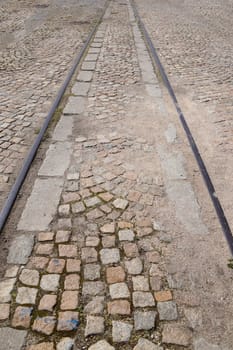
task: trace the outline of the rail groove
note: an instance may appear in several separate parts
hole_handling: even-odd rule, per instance
[[[185,118],[178,101],[173,88],[170,82],[156,50],[148,32],[139,14],[135,4],[133,0],[130,0],[132,7],[140,29],[142,33],[146,44],[152,59],[153,63],[158,69],[159,71],[165,86],[174,104],[179,117],[180,121],[185,132],[195,158],[210,196],[223,232],[229,247],[231,253],[233,256],[233,237],[232,232],[220,201],[216,193],[213,183],[206,167],[194,138]]]
[[[42,141],[46,131],[52,119],[55,112],[58,107],[71,80],[74,74],[86,52],[103,18],[109,3],[109,1],[107,0],[103,11],[99,19],[92,30],[91,30],[80,51],[74,60],[72,66],[67,75],[54,101],[38,134],[33,144],[26,157],[17,177],[15,182],[12,187],[6,200],[0,213],[0,234],[6,223],[8,217],[12,209],[18,194],[22,186],[40,145]]]

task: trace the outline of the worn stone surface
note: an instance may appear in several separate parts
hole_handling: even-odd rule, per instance
[[[130,293],[128,287],[126,283],[115,283],[110,285],[109,288],[110,295],[112,299],[121,299],[128,298],[130,297]]]
[[[138,310],[134,312],[134,326],[135,330],[149,330],[154,328],[155,326],[155,321],[157,313],[154,311],[138,311]]]
[[[10,264],[26,264],[31,253],[33,248],[34,240],[34,235],[30,234],[26,234],[28,235],[22,235],[18,236],[12,241],[8,255],[7,259],[7,263]]]
[[[94,264],[87,264],[86,266],[85,264],[84,271],[84,278],[87,280],[96,280],[100,278],[100,265]]]
[[[143,266],[142,262],[141,262],[140,258],[134,258],[130,260],[125,260],[125,265],[127,270],[129,274],[136,275],[140,274],[142,272]]]
[[[8,319],[10,312],[10,304],[0,304],[0,320],[4,320]]]
[[[54,350],[55,348],[54,349],[54,344],[50,342],[44,342],[34,345],[32,345],[27,348],[27,350]]]
[[[43,317],[37,317],[34,322],[32,328],[34,331],[48,335],[50,335],[52,334],[55,327],[56,321],[55,317],[51,316],[47,316]]]
[[[4,281],[0,282],[0,298],[1,302],[6,303],[4,302],[9,302],[11,299],[11,292],[13,289],[16,279],[14,278],[9,278],[11,279],[2,280]]]
[[[99,341],[88,348],[88,350],[114,350],[115,348],[108,343],[108,342],[104,340],[101,340]]]
[[[76,291],[64,291],[62,295],[61,303],[61,307],[60,305],[61,310],[73,310],[77,309],[78,305],[78,292]]]
[[[79,324],[79,314],[76,312],[70,311],[66,311],[64,312],[59,312],[58,319],[57,330],[60,331],[71,331],[76,330]]]
[[[160,320],[166,320],[168,321],[175,320],[178,318],[178,314],[176,305],[174,302],[170,301],[165,301],[167,302],[158,302],[157,306],[159,314]]]
[[[149,285],[148,278],[147,278],[143,276],[136,276],[132,278],[133,285],[133,289],[136,291],[149,291]]]
[[[38,179],[36,180],[32,191],[30,196],[27,201],[26,205],[23,212],[18,224],[18,230],[35,231],[40,231],[47,230],[56,212],[57,207],[62,189],[63,183],[63,179],[59,178],[49,178],[45,179]],[[40,201],[38,201],[38,194],[40,198]],[[12,261],[12,263],[17,263],[16,261]],[[48,197],[48,192],[50,194]]]
[[[112,338],[114,342],[126,342],[130,340],[132,329],[133,331],[133,327],[131,324],[123,322],[117,321],[113,321],[112,324]]]
[[[109,249],[105,248],[100,251],[100,257],[103,264],[108,265],[106,264],[111,264],[116,263],[120,261],[120,258],[119,249],[115,248]]]
[[[33,286],[37,286],[39,282],[39,274],[37,270],[35,270],[23,269],[21,273],[19,278],[22,283],[28,285]]]
[[[19,287],[18,290],[16,298],[16,302],[19,304],[35,304],[36,298],[38,291],[36,288],[23,287]]]
[[[103,282],[99,281],[94,281],[96,282],[84,282],[83,285],[82,294],[85,296],[91,295],[89,296],[103,295],[105,291],[105,286]]]
[[[108,314],[117,315],[130,315],[131,311],[130,303],[126,300],[118,300],[110,302],[107,305],[108,310]]]
[[[95,316],[87,316],[86,326],[85,331],[85,336],[87,336],[96,334],[100,334],[104,333],[104,319],[103,317]]]
[[[181,346],[186,346],[190,345],[191,340],[192,336],[192,332],[188,328],[180,326],[170,324],[166,324],[163,329],[162,338],[163,343],[180,345]]]
[[[95,297],[85,306],[84,311],[85,313],[90,314],[102,314],[104,309],[104,297]]]
[[[67,337],[63,338],[62,338],[57,345],[57,346],[56,350],[72,350],[74,345],[74,339]]]
[[[0,350],[4,350],[9,349],[14,350],[18,350],[23,346],[27,333],[26,331],[22,330],[18,330],[7,327],[4,327],[0,328],[0,340],[1,338],[0,346]]]
[[[132,349],[134,350],[163,350],[163,348],[159,346],[144,338],[140,338],[138,341],[137,345]]]
[[[43,290],[48,291],[55,291],[57,290],[59,286],[59,282],[60,276],[57,274],[46,274],[48,275],[43,275],[41,279],[40,285]]]
[[[52,294],[46,294],[40,299],[40,303],[39,304],[38,309],[41,310],[53,311],[53,309],[56,304],[57,300],[57,296]]]
[[[106,270],[106,275],[107,281],[109,284],[123,282],[125,279],[126,275],[122,267],[121,266],[117,266],[115,267],[108,267]]]
[[[12,326],[15,327],[29,328],[31,320],[31,316],[33,309],[33,308],[19,306],[19,307],[16,308],[12,321]]]

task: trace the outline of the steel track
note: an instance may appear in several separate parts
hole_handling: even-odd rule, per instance
[[[52,119],[54,114],[57,109],[72,78],[75,72],[86,53],[89,46],[103,18],[109,4],[109,0],[107,0],[105,4],[104,9],[101,15],[93,29],[90,32],[80,51],[74,60],[72,65],[51,107],[41,128],[39,133],[36,138],[30,150],[27,155],[16,179],[12,187],[6,200],[0,213],[0,234],[6,223],[8,217],[12,209],[18,194],[23,184],[34,159],[48,127]]]
[[[133,0],[129,0],[133,9],[136,20],[140,29],[153,62],[154,66],[158,69],[161,76],[164,84],[172,100],[178,114],[180,121],[185,132],[190,145],[194,156],[199,168],[208,191],[214,207],[224,235],[228,244],[231,253],[233,256],[233,237],[232,232],[220,201],[217,195],[211,178],[209,174],[206,166],[203,160],[197,145],[186,120],[180,106],[176,96],[173,88],[169,80],[165,70],[162,64],[148,32],[140,16],[136,6]]]

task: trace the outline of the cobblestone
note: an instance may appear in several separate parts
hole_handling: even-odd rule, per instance
[[[175,320],[178,318],[178,314],[176,304],[172,301],[168,301],[164,302],[158,302],[157,306],[159,314],[160,320],[164,320],[168,321]]]
[[[93,316],[87,316],[87,321],[85,331],[85,336],[100,334],[104,333],[104,319],[103,317]]]
[[[128,323],[116,321],[113,321],[112,324],[112,337],[114,342],[127,342],[130,340],[132,329],[133,331],[133,326]]]
[[[66,338],[62,338],[57,345],[57,350],[72,350],[74,345],[74,340],[72,338],[64,337]]]
[[[55,306],[57,302],[57,296],[55,295],[49,294],[45,294],[41,299],[39,304],[38,309],[41,310],[53,311],[53,309]]]
[[[18,292],[16,298],[16,302],[19,304],[35,304],[36,298],[38,291],[36,288],[20,287],[19,289],[18,287]]]
[[[120,261],[120,257],[119,250],[115,248],[111,248],[113,249],[102,249],[100,252],[100,256],[101,260],[104,265],[110,264],[117,263]]]
[[[128,298],[130,297],[130,293],[128,287],[126,283],[114,283],[116,284],[111,284],[109,287],[110,295],[112,299],[119,299]]]
[[[102,314],[104,309],[104,297],[95,297],[85,306],[84,311],[85,313],[90,314]]]
[[[0,318],[1,322],[3,320],[9,319],[8,318],[10,314],[10,304],[0,304]]]
[[[187,328],[170,324],[166,324],[164,327],[163,332],[163,341],[164,343],[180,345],[181,346],[186,346],[190,345],[191,340],[192,336],[192,332]]]
[[[149,330],[154,328],[155,326],[156,312],[154,311],[135,311],[134,314],[134,326],[136,331],[139,330]]]
[[[163,350],[163,348],[155,344],[150,341],[146,340],[148,339],[140,338],[137,344],[134,348],[133,350]]]
[[[51,316],[48,316],[44,317],[37,317],[34,322],[33,325],[32,329],[37,332],[42,333],[47,335],[51,335],[52,334],[55,327],[56,320],[55,317]]]
[[[31,320],[31,316],[33,309],[33,308],[19,306],[19,307],[16,308],[12,321],[12,326],[15,327],[29,328]]]
[[[40,285],[43,290],[48,291],[57,291],[57,290],[59,286],[59,282],[60,276],[57,274],[46,274],[48,275],[43,275],[41,279]]]
[[[88,350],[115,350],[115,348],[108,343],[108,342],[104,340],[101,340],[99,341],[88,348]]]
[[[141,262],[140,258],[135,258],[127,261],[126,259],[125,264],[126,268],[129,274],[136,275],[141,273],[143,268],[142,262]]]
[[[130,304],[127,300],[116,300],[118,301],[109,302],[107,306],[108,306],[108,313],[114,315],[130,315],[131,311]]]

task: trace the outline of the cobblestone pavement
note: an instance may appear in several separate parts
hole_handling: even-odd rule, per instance
[[[217,192],[223,203],[229,221],[233,226],[233,219],[231,206],[233,191],[231,178],[233,161],[232,157],[233,143],[233,125],[232,121],[233,107],[232,101],[233,97],[232,82],[233,31],[230,19],[233,11],[232,3],[228,1],[194,1],[190,0],[162,1],[155,1],[149,0],[144,2],[136,1],[144,21],[156,47],[177,94],[187,118],[215,184]]]
[[[93,22],[99,15],[100,11],[104,4],[102,0],[94,1],[41,1],[20,1],[20,5],[14,1],[9,0],[0,2],[0,19],[1,23],[0,36],[0,73],[1,85],[0,94],[1,98],[0,129],[0,208],[22,164],[23,159],[36,136],[55,96],[68,71],[70,65],[91,27]]]
[[[123,0],[111,2],[81,67],[62,115],[53,133],[53,137],[17,226],[16,234],[8,253],[5,276],[0,282],[0,350],[8,348],[24,350],[64,349],[112,350],[116,349],[151,350],[205,349],[230,350],[232,318],[228,324],[229,330],[226,346],[218,346],[222,339],[215,344],[200,337],[202,318],[209,309],[202,310],[200,299],[205,295],[202,290],[191,292],[196,278],[189,262],[183,261],[183,268],[189,271],[177,278],[176,267],[167,264],[167,256],[175,254],[178,261],[187,254],[194,255],[192,237],[199,237],[198,245],[214,239],[208,235],[208,222],[203,222],[201,207],[188,173],[185,149],[186,145],[166,109],[163,96],[144,43],[136,23],[129,3]],[[221,275],[215,285],[209,285],[213,297],[207,300],[210,304],[214,298],[220,299],[218,286],[230,274],[225,266],[221,267]],[[174,245],[186,231],[191,246]],[[207,265],[210,270],[207,277],[204,267],[201,282],[205,279],[212,282],[211,265]],[[231,280],[225,288],[225,299],[231,296]],[[218,248],[222,257],[226,254],[221,239]],[[231,306],[223,304],[223,311],[230,314]],[[184,289],[183,282],[188,279],[190,285]],[[205,253],[198,262],[204,264]]]

